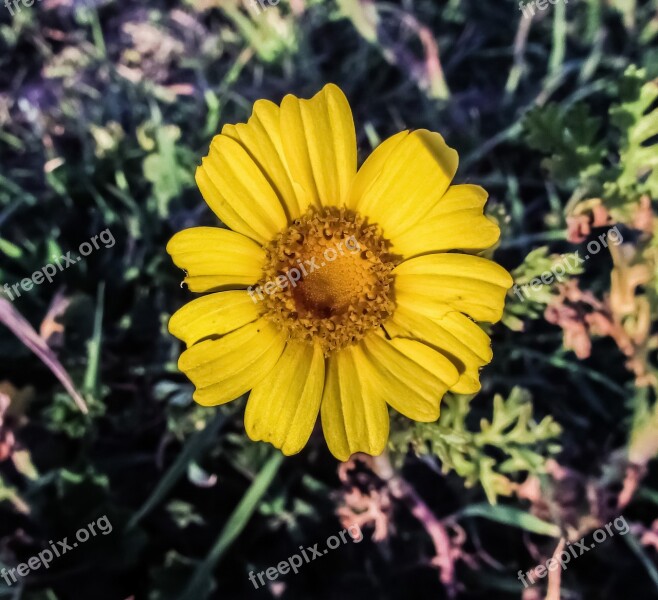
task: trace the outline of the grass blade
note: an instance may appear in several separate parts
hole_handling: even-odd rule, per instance
[[[644,548],[631,531],[624,536],[624,539],[630,548],[638,558],[647,571],[655,586],[658,590],[658,570],[651,559],[646,552]]]
[[[153,492],[138,511],[133,516],[125,528],[128,530],[134,527],[156,506],[160,503],[185,472],[189,464],[198,457],[221,428],[226,418],[223,413],[217,412],[213,420],[205,429],[194,434],[186,443],[178,457],[158,484]]]
[[[200,564],[186,589],[181,596],[179,600],[202,600],[207,596],[209,577],[224,553],[240,534],[246,525],[279,469],[284,457],[280,452],[276,451],[268,461],[256,477],[238,505],[229,518],[205,560]]]
[[[469,506],[456,514],[457,518],[470,517],[481,517],[489,520],[523,529],[529,532],[557,538],[561,535],[560,528],[556,525],[543,520],[522,510],[509,506],[498,505],[494,506],[483,503]]]
[[[84,400],[76,388],[70,376],[57,357],[44,340],[34,329],[31,325],[9,301],[4,298],[0,298],[0,322],[13,332],[20,341],[42,361],[61,383],[83,414],[88,414],[88,409]]]

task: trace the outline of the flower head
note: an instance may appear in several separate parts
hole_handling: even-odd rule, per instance
[[[244,425],[251,439],[268,441],[288,455],[299,452],[307,443],[319,413],[329,449],[340,461],[359,451],[374,455],[383,452],[389,433],[388,405],[414,421],[436,421],[444,392],[474,393],[479,390],[479,369],[491,360],[490,339],[474,321],[496,322],[501,318],[505,295],[513,280],[498,264],[473,254],[492,246],[499,238],[499,227],[482,213],[488,194],[476,185],[451,185],[459,158],[439,134],[425,130],[401,132],[382,143],[358,170],[355,129],[349,104],[339,87],[328,85],[309,101],[286,95],[280,106],[265,100],[258,101],[247,124],[227,125],[214,140],[195,177],[206,202],[229,229],[198,227],[178,232],[166,247],[176,265],[186,271],[185,282],[192,292],[212,292],[183,306],[170,320],[170,331],[187,344],[178,365],[197,387],[193,398],[202,405],[220,405],[249,392]]]

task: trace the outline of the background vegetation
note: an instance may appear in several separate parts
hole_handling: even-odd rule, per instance
[[[451,598],[596,599],[658,598],[658,474],[654,458],[658,453],[656,219],[658,192],[658,2],[641,0],[559,0],[525,20],[516,1],[452,0],[286,0],[259,13],[236,0],[44,0],[13,15],[0,5],[0,285],[16,283],[109,227],[116,241],[15,300],[0,298],[0,559],[11,567],[104,514],[114,526],[112,534],[96,538],[10,588],[0,580],[0,596],[25,600],[263,598]],[[363,456],[341,466],[331,457],[318,430],[303,453],[281,461],[269,447],[247,441],[242,425],[244,399],[217,410],[194,406],[189,382],[175,368],[181,345],[166,332],[167,317],[190,298],[163,248],[173,232],[197,224],[217,224],[193,183],[194,167],[223,123],[244,121],[258,97],[278,101],[288,92],[309,97],[329,80],[341,86],[352,102],[362,158],[386,136],[405,128],[437,129],[460,154],[458,181],[480,183],[491,193],[487,210],[504,231],[494,256],[524,284],[617,226],[624,238],[523,302],[511,292],[504,321],[491,328],[495,359],[482,373],[483,391],[475,397],[447,397],[439,423],[416,425],[394,416],[390,450],[376,461]],[[535,588],[524,590],[516,575],[551,558],[560,539],[578,540],[622,513],[632,532],[608,540]],[[247,573],[263,570],[355,523],[364,529],[363,543],[347,544],[269,586],[255,591]]]

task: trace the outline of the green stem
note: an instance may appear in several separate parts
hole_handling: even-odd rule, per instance
[[[209,590],[210,577],[217,564],[231,544],[236,540],[248,522],[278,471],[285,456],[277,450],[258,474],[219,534],[207,557],[198,567],[188,585],[180,596],[179,600],[202,600],[207,597]]]
[[[559,72],[564,60],[566,49],[566,40],[567,28],[566,11],[567,9],[566,4],[563,0],[556,3],[554,10],[553,45],[549,62],[549,73],[554,76]]]
[[[139,510],[133,515],[126,528],[127,530],[136,526],[167,494],[185,472],[189,464],[199,456],[211,439],[213,439],[225,421],[226,416],[218,411],[213,420],[206,427],[189,438],[176,460],[158,484],[153,492]]]

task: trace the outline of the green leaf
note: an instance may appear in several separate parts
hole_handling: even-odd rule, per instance
[[[500,505],[492,505],[484,503],[470,505],[457,513],[457,518],[479,517],[525,530],[529,532],[556,538],[560,537],[561,533],[560,528],[556,525],[543,520],[522,510],[510,506]]]
[[[444,474],[454,470],[463,480],[467,488],[480,483],[490,503],[495,504],[499,495],[509,496],[513,489],[512,481],[526,474],[544,474],[546,459],[559,451],[559,445],[553,442],[561,435],[561,426],[550,416],[545,416],[539,423],[534,420],[531,394],[515,386],[506,399],[497,394],[494,398],[491,420],[481,418],[479,431],[471,431],[467,425],[470,409],[470,397],[448,395],[444,398],[441,419],[438,423],[418,423],[400,430],[393,428],[390,445],[391,449],[406,453],[410,445],[418,455],[433,454],[441,461]],[[492,456],[491,448],[497,449]]]
[[[622,102],[610,109],[611,122],[619,129],[623,139],[619,156],[617,179],[605,184],[605,194],[609,199],[620,203],[637,200],[642,194],[648,194],[654,198],[658,197],[658,145],[655,140],[658,135],[658,108],[652,108],[658,98],[658,80],[645,82],[646,72],[631,65],[627,70],[619,87],[619,94]]]
[[[588,181],[590,186],[595,189],[594,179],[603,169],[602,164],[606,154],[604,144],[596,141],[600,125],[600,119],[591,116],[588,107],[583,103],[564,108],[553,102],[543,107],[536,107],[527,113],[523,122],[524,135],[530,147],[550,155],[543,164],[557,184],[569,190],[578,181]]]
[[[225,422],[225,417],[223,413],[217,412],[212,422],[203,430],[190,437],[175,461],[158,484],[153,492],[142,506],[133,516],[127,525],[127,529],[133,528],[156,506],[164,499],[172,488],[182,476],[186,474],[188,466],[201,455],[207,445],[215,436]]]
[[[284,458],[283,454],[276,451],[261,470],[228,520],[206,558],[198,567],[188,586],[180,597],[180,600],[202,600],[208,597],[211,590],[211,573],[225,552],[240,534],[248,522],[276,474]]]
[[[378,43],[377,30],[379,20],[379,16],[375,4],[367,2],[356,2],[349,0],[337,0],[338,7],[343,16],[349,19],[362,37],[369,42],[376,45]]]
[[[633,534],[632,532],[628,532],[623,538],[631,549],[641,562],[655,585],[656,589],[658,589],[658,570],[640,542],[638,540]]]

